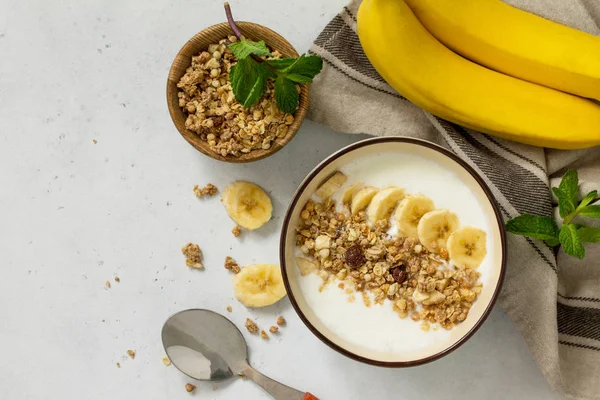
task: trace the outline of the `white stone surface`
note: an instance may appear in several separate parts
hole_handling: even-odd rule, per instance
[[[232,320],[239,325],[250,315],[265,329],[282,313],[289,322],[280,335],[267,342],[248,335],[252,364],[262,372],[297,388],[310,390],[324,399],[557,399],[532,360],[518,331],[498,307],[484,326],[466,345],[442,360],[426,366],[402,370],[381,369],[356,363],[327,348],[302,325],[287,300],[265,310],[247,311],[233,299],[230,278],[222,265],[227,254],[243,263],[278,262],[278,235],[285,208],[299,182],[322,158],[358,138],[334,133],[308,122],[289,146],[268,160],[246,165],[228,165],[207,159],[183,141],[171,123],[165,101],[165,83],[171,61],[184,42],[206,26],[224,20],[221,1],[195,0],[112,1],[92,0],[3,0],[0,4],[0,246],[3,277],[0,281],[0,398],[14,400],[45,399],[189,399],[183,387],[188,380],[173,367],[163,366],[159,330],[169,314],[190,307],[206,307],[226,314],[225,306],[233,305]],[[263,23],[284,35],[300,50],[304,50],[346,0],[262,1],[231,1],[236,18]],[[192,194],[192,185],[213,182],[222,188],[233,179],[251,180],[269,189],[274,202],[274,219],[263,230],[234,239],[230,232],[233,226],[217,198],[198,200]],[[198,399],[267,399],[267,395],[249,381],[236,380],[225,384],[198,383]],[[198,242],[205,250],[206,271],[188,270],[179,249],[188,241]],[[106,290],[104,282],[117,276],[122,280]],[[136,360],[126,358],[126,349],[136,349]]]

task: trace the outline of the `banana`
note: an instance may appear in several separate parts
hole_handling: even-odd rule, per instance
[[[367,207],[367,206],[371,201],[374,196],[379,192],[379,189],[372,187],[366,187],[356,192],[352,198],[350,209],[352,214],[355,214]]]
[[[296,263],[301,275],[305,276],[318,269],[318,264],[314,261],[305,258],[299,257],[296,258]]]
[[[516,8],[498,0],[459,1],[453,0],[406,0],[406,2],[429,32],[450,49],[479,64],[512,76],[574,94],[600,100],[600,37],[596,36],[553,22]]]
[[[286,295],[286,292],[279,266],[270,264],[260,264],[248,266],[242,269],[240,273],[236,274],[233,278],[234,292],[236,299],[246,307],[262,307],[274,304]]]
[[[404,236],[418,238],[418,232],[417,228],[420,221],[424,214],[431,212],[435,209],[434,202],[426,196],[419,194],[414,194],[406,197],[401,201],[395,213],[394,218],[400,233]]]
[[[418,238],[422,245],[432,252],[438,252],[442,249],[447,249],[447,240],[451,233],[455,231],[459,226],[459,220],[456,214],[447,210],[436,210],[427,213],[422,216],[417,226]]]
[[[320,186],[315,193],[318,197],[324,200],[330,197],[338,190],[340,189],[343,184],[347,181],[347,177],[341,172],[337,171]]]
[[[259,186],[250,182],[236,181],[227,186],[223,192],[221,200],[228,214],[238,225],[249,230],[253,230],[259,228],[269,221],[272,215],[272,204],[270,199],[266,192]]]
[[[417,105],[435,115],[460,125],[503,138],[533,145],[564,149],[584,148],[600,144],[600,106],[591,101],[499,73],[476,64],[461,57],[444,46],[428,32],[403,0],[363,0],[358,11],[358,34],[363,48],[371,63],[388,83],[405,97]]]
[[[370,223],[374,224],[378,221],[384,219],[389,216],[389,215],[396,206],[398,202],[404,198],[405,194],[404,189],[399,187],[391,186],[378,192],[372,199],[366,210],[367,217]]]
[[[358,182],[349,186],[343,193],[341,197],[341,200],[342,204],[350,204],[352,198],[357,191],[362,187],[363,183],[364,182]]]
[[[477,268],[481,263],[487,254],[486,245],[486,233],[480,229],[469,226],[465,226],[454,231],[449,237],[447,243],[447,248],[450,259],[456,266],[464,266],[468,268]]]

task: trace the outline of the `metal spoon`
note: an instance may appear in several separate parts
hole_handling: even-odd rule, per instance
[[[223,381],[242,374],[254,381],[277,400],[319,400],[309,393],[304,393],[284,385],[261,374],[250,366],[248,362],[247,345],[239,329],[227,318],[210,310],[196,309],[190,309],[172,315],[165,323],[162,330],[162,339],[165,350],[173,365],[183,373],[197,380]]]

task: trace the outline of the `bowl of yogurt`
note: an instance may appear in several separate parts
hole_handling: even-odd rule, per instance
[[[404,137],[385,137],[360,141],[338,151],[319,164],[303,181],[295,194],[284,219],[280,244],[280,257],[283,279],[292,305],[309,330],[330,347],[353,359],[378,366],[397,367],[413,366],[433,361],[453,351],[471,337],[487,318],[500,292],[506,268],[506,243],[504,226],[499,208],[489,188],[475,170],[453,153],[430,142]]]

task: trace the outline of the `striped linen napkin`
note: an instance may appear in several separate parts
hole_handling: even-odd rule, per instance
[[[425,139],[450,149],[470,164],[482,176],[493,192],[506,219],[525,213],[558,216],[556,201],[549,189],[550,185],[557,186],[563,173],[569,168],[578,169],[583,193],[600,188],[600,148],[577,151],[548,150],[507,141],[467,129],[433,116],[413,105],[388,85],[371,65],[363,52],[356,33],[356,13],[361,0],[354,0],[332,20],[314,42],[310,52],[323,56],[324,68],[311,87],[311,107],[309,118],[341,132],[379,135],[405,135]],[[519,327],[536,361],[553,388],[570,397],[580,399],[600,399],[600,245],[588,246],[585,260],[580,261],[560,253],[556,257],[553,250],[540,241],[508,234],[508,269],[500,304]],[[509,0],[512,5],[567,25],[595,34],[600,36],[600,0]]]

